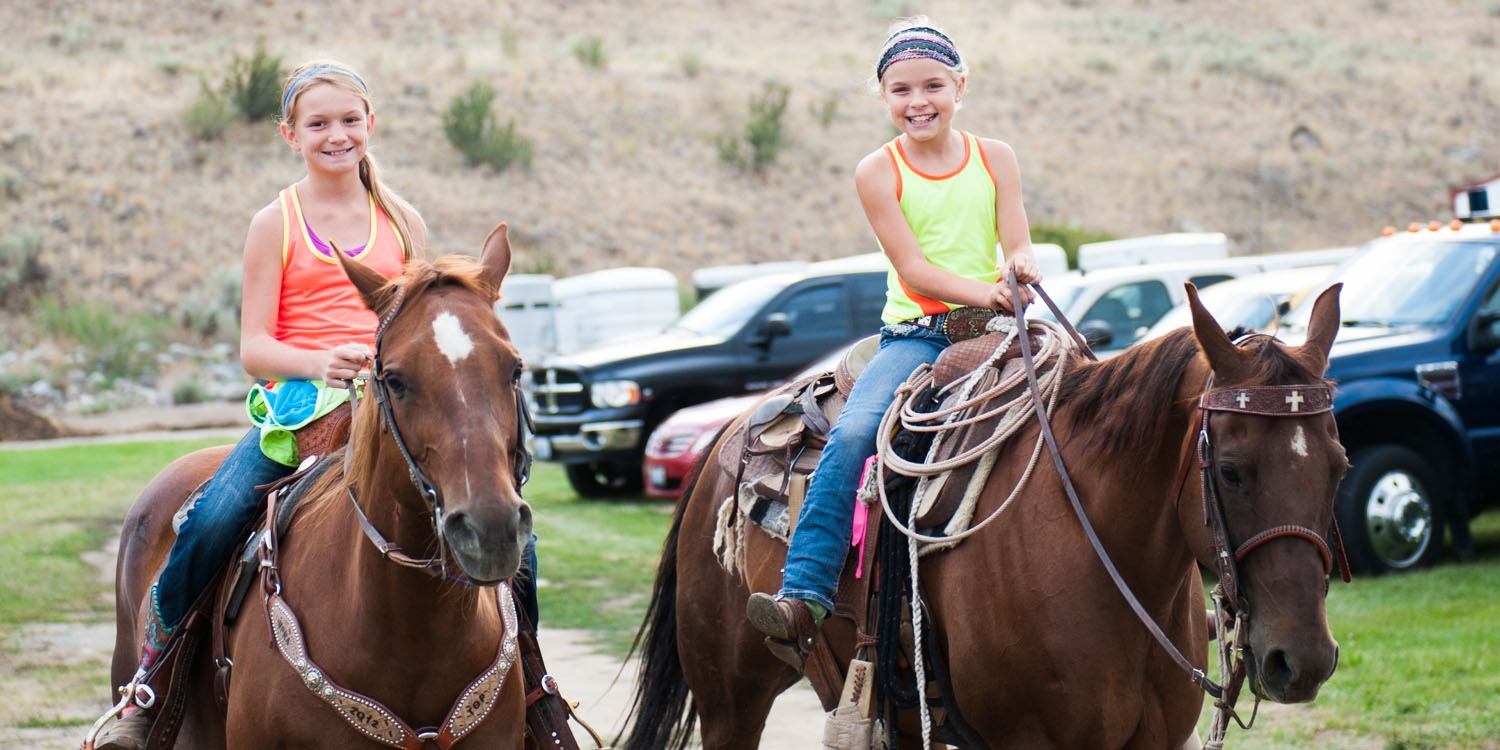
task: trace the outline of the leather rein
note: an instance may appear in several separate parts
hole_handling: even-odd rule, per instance
[[[467,578],[448,575],[446,567],[446,539],[443,529],[443,506],[441,493],[418,465],[406,443],[396,422],[386,374],[380,354],[384,333],[404,305],[406,286],[401,286],[391,308],[382,319],[376,333],[376,345],[371,361],[370,390],[380,412],[382,430],[390,433],[407,467],[410,479],[433,513],[434,534],[438,542],[438,554],[428,558],[415,558],[385,538],[369,519],[361,507],[352,483],[345,486],[364,534],[385,559],[402,566],[417,569],[437,578],[458,582],[471,583]],[[513,463],[516,491],[520,490],[529,479],[532,457],[524,438],[534,430],[534,423],[520,388],[513,385],[517,414],[516,454]],[[352,442],[346,449],[345,466],[347,479],[353,448]],[[355,384],[351,381],[348,386],[351,402],[357,402],[358,396]]]
[[[1209,529],[1219,583],[1215,590],[1215,605],[1234,619],[1238,640],[1232,649],[1226,639],[1229,626],[1224,616],[1216,617],[1217,638],[1221,645],[1221,672],[1225,683],[1221,686],[1192,664],[1169,639],[1129,588],[1108,554],[1089,519],[1068,474],[1041,398],[1028,336],[1018,336],[1029,387],[1041,431],[1071,505],[1093,549],[1128,605],[1162,648],[1199,688],[1215,699],[1217,709],[1231,714],[1246,673],[1242,655],[1249,614],[1239,595],[1237,563],[1271,539],[1286,537],[1300,538],[1316,545],[1324,562],[1325,576],[1332,572],[1336,558],[1329,545],[1316,531],[1294,524],[1280,525],[1255,533],[1236,547],[1230,542],[1225,511],[1212,468],[1211,413],[1221,411],[1285,418],[1297,418],[1325,413],[1332,409],[1332,388],[1324,383],[1302,386],[1260,386],[1214,390],[1211,372],[1197,406],[1202,415],[1196,451],[1203,490],[1205,523]],[[1335,523],[1331,536],[1343,580],[1350,581],[1349,569]],[[1018,282],[1011,276],[1008,280],[1014,301],[1021,299]],[[1025,331],[1024,307],[1016,306],[1017,328]],[[1043,298],[1061,320],[1055,305],[1042,293]],[[1216,740],[1221,740],[1220,719],[1216,719]]]

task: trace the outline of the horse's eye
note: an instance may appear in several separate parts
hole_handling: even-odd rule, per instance
[[[402,377],[395,373],[387,371],[384,376],[386,386],[393,396],[400,398],[404,396],[408,389],[407,385]]]
[[[512,376],[512,385],[515,386],[520,383],[524,369],[524,363],[518,362],[515,367]]]
[[[1243,481],[1238,471],[1234,465],[1227,462],[1219,464],[1219,472],[1221,480],[1229,486],[1238,488],[1243,486]]]

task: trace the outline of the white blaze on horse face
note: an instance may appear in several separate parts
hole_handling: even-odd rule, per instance
[[[447,357],[454,367],[474,350],[474,343],[465,331],[459,319],[450,312],[445,311],[438,314],[433,321],[433,329],[436,343],[441,353]]]
[[[1301,457],[1308,457],[1307,439],[1303,427],[1297,424],[1290,445],[1292,451],[1297,455]]]

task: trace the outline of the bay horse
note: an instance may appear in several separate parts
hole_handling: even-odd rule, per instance
[[[525,726],[524,688],[508,581],[517,574],[531,531],[531,511],[519,492],[530,462],[522,441],[524,413],[517,394],[522,362],[493,306],[512,257],[504,222],[488,236],[479,260],[458,255],[411,263],[395,282],[335,252],[362,299],[380,320],[368,393],[358,398],[346,449],[330,453],[308,486],[287,533],[268,542],[276,547],[272,575],[253,587],[222,643],[231,666],[223,708],[215,702],[215,667],[205,646],[192,661],[192,698],[175,746],[185,748],[287,748],[450,747],[521,748]],[[146,594],[173,541],[172,517],[192,489],[212,474],[228,450],[214,447],[186,455],[165,468],[145,488],[125,519],[117,567],[117,638],[112,667],[113,685],[127,684],[136,668]]]
[[[1214,541],[1209,508],[1217,504],[1228,546],[1224,559],[1237,559],[1238,604],[1250,687],[1257,696],[1280,702],[1310,702],[1336,667],[1338,650],[1326,620],[1325,598],[1332,561],[1322,534],[1332,528],[1334,494],[1348,463],[1328,408],[1278,414],[1240,409],[1252,395],[1280,400],[1316,396],[1331,404],[1331,385],[1324,380],[1328,351],[1340,325],[1336,287],[1318,297],[1306,342],[1292,347],[1265,335],[1231,341],[1188,286],[1194,324],[1096,363],[1070,349],[1051,422],[1064,464],[1098,539],[1126,586],[1180,656],[1176,662],[1127,603],[1093,550],[1056,469],[1039,467],[1003,516],[953,548],[927,556],[919,567],[932,637],[946,661],[954,704],[981,748],[1171,748],[1195,746],[1205,687],[1181,667],[1206,668],[1209,629],[1200,564],[1212,569],[1225,540]],[[756,748],[772,701],[801,676],[770,654],[745,615],[749,593],[778,591],[786,545],[764,532],[744,535],[743,573],[728,573],[712,549],[720,503],[734,495],[734,475],[720,466],[721,441],[691,479],[665,542],[651,602],[637,642],[642,664],[623,750],[686,747],[700,719],[702,746],[713,750]],[[981,493],[974,518],[988,518],[1022,479],[1039,428],[1034,419],[1004,447]],[[821,633],[844,666],[857,646],[853,624],[830,616]],[[902,717],[899,738],[920,738],[918,728]],[[1211,439],[1201,461],[1200,435]]]

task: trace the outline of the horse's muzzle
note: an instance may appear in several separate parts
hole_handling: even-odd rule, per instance
[[[519,570],[525,546],[532,532],[532,513],[528,504],[521,502],[514,505],[503,506],[493,503],[451,512],[444,518],[442,532],[451,555],[467,579],[478,585],[492,585],[513,577]]]
[[[1251,691],[1260,698],[1286,704],[1310,702],[1316,698],[1323,684],[1331,677],[1337,666],[1339,654],[1338,643],[1332,641],[1330,658],[1319,648],[1305,654],[1278,648],[1269,650],[1264,659],[1247,647],[1246,656]]]

